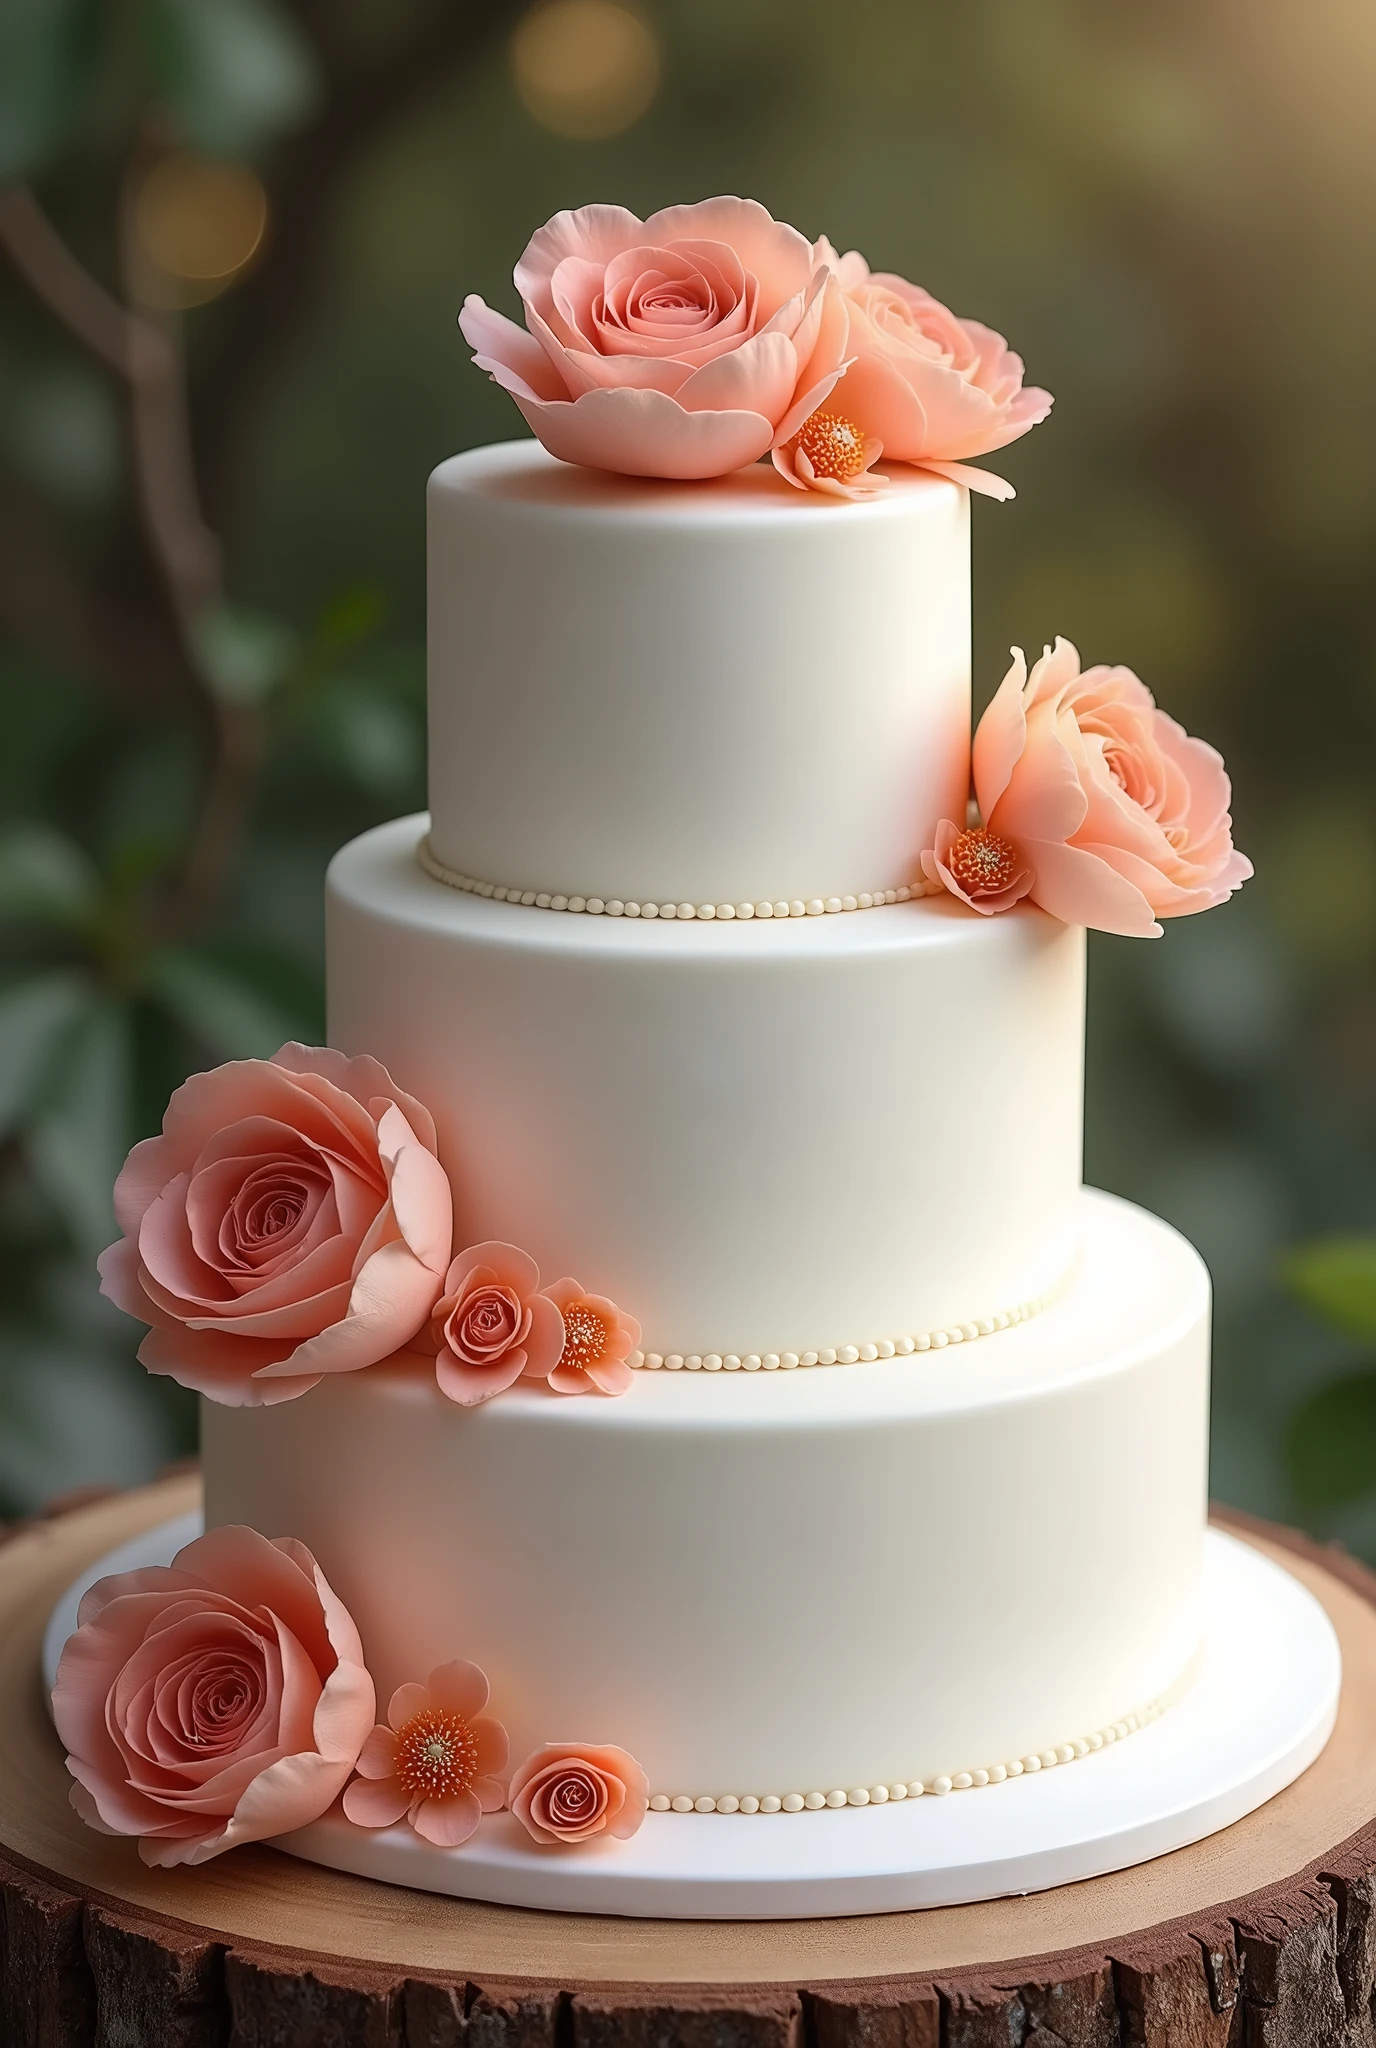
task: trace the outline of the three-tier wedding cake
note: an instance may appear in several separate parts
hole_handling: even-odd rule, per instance
[[[524,328],[469,300],[463,331],[539,436],[460,454],[434,472],[428,493],[430,812],[370,831],[336,856],[327,890],[329,1044],[194,1077],[123,1175],[106,1289],[152,1326],[142,1356],[202,1392],[208,1535],[157,1582],[176,1607],[178,1678],[141,1693],[119,1660],[159,1657],[109,1617],[158,1588],[110,1581],[70,1646],[56,1700],[83,1811],[171,1862],[301,1826],[331,1805],[358,1829],[407,1826],[441,1850],[515,1821],[545,1850],[633,1833],[647,1815],[808,1813],[989,1786],[1085,1757],[1137,1730],[1187,1687],[1200,1631],[1208,1396],[1208,1279],[1194,1250],[1158,1219],[1081,1186],[1085,926],[1138,935],[1222,900],[1250,871],[1230,843],[1227,776],[1123,668],[1084,668],[1067,641],[1010,670],[971,743],[970,490],[1010,494],[970,461],[1027,431],[1050,407],[997,335],[736,200],[637,219],[611,207],[558,216],[517,267]],[[199,1597],[215,1621],[210,1649],[185,1616]]]

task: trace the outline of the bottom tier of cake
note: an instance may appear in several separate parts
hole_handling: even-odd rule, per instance
[[[659,1801],[816,1803],[839,1789],[970,1781],[1135,1725],[1184,1682],[1198,1638],[1207,1459],[1208,1280],[1196,1253],[1159,1220],[1105,1196],[1085,1195],[1082,1265],[1059,1301],[1029,1323],[918,1356],[753,1375],[641,1373],[623,1399],[564,1398],[527,1386],[473,1411],[449,1403],[418,1364],[329,1378],[302,1399],[271,1408],[203,1408],[207,1519],[303,1539],[357,1620],[380,1695],[456,1656],[484,1667],[516,1761],[546,1740],[615,1743],[639,1758]]]

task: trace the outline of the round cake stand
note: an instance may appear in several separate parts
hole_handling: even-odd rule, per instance
[[[184,1477],[26,1528],[0,1551],[0,1884],[5,1898],[0,2040],[58,2048],[90,2043],[380,2044],[380,2048],[653,2042],[695,2048],[842,2048],[994,2048],[1045,2030],[1048,2048],[1162,2044],[1370,2048],[1376,1965],[1376,1576],[1300,1537],[1229,1518],[1253,1549],[1282,1563],[1320,1600],[1342,1647],[1344,1691],[1333,1738],[1299,1780],[1220,1834],[1130,1869],[1023,1898],[847,1919],[729,1922],[600,1918],[477,1904],[376,1884],[257,1847],[188,1871],[148,1871],[128,1843],[90,1833],[75,1817],[37,1676],[44,1627],[64,1588],[109,1551],[196,1505],[195,1480]],[[1000,1797],[969,1793],[940,1802],[946,1811]],[[1094,1757],[1064,1774],[1092,1773]]]
[[[631,1841],[597,1840],[555,1853],[539,1849],[511,1813],[486,1817],[468,1843],[447,1851],[421,1840],[407,1825],[363,1831],[336,1811],[273,1845],[316,1864],[368,1878],[487,1903],[565,1912],[721,1920],[815,1918],[959,1905],[1081,1881],[1185,1847],[1245,1816],[1299,1776],[1317,1757],[1333,1729],[1341,1682],[1339,1642],[1320,1600],[1252,1545],[1212,1528],[1207,1537],[1203,1591],[1204,1641],[1189,1678],[1162,1717],[1065,1767],[1043,1768],[984,1791],[793,1814],[650,1813]],[[142,1533],[92,1564],[58,1600],[44,1637],[43,1680],[49,1690],[86,1586],[104,1574],[169,1563],[202,1527],[194,1513]]]

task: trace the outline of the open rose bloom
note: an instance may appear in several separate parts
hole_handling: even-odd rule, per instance
[[[71,1802],[85,1821],[102,1832],[138,1837],[141,1857],[151,1865],[199,1864],[234,1846],[298,1829],[325,1813],[342,1791],[373,1723],[376,1701],[356,1628],[305,1547],[286,1538],[271,1542],[246,1527],[214,1530],[181,1550],[170,1567],[147,1568],[102,1579],[85,1594],[58,1668],[51,1704],[74,1783]]]
[[[851,422],[866,445],[883,451],[886,460],[929,469],[985,494],[1005,498],[1014,495],[1008,483],[970,464],[970,458],[988,454],[1018,439],[1046,417],[1053,403],[1050,393],[1023,384],[1024,364],[997,333],[975,321],[958,317],[923,289],[894,274],[873,272],[858,251],[840,256],[824,237],[814,254],[833,271],[842,289],[848,317],[847,368],[828,399],[828,411]]]
[[[134,1146],[115,1186],[115,1210],[124,1237],[101,1256],[102,1291],[128,1313],[153,1326],[138,1353],[147,1368],[230,1405],[272,1403],[303,1393],[327,1373],[372,1366],[407,1344],[427,1323],[443,1282],[451,1251],[452,1202],[430,1114],[373,1059],[289,1043],[269,1061],[238,1061],[190,1078],[171,1098],[160,1135]]]
[[[1158,709],[1145,685],[1126,668],[1098,666],[1082,672],[1076,648],[1062,638],[1028,671],[1020,649],[975,732],[972,772],[983,825],[970,831],[946,819],[923,857],[924,872],[983,914],[998,913],[1025,896],[1061,921],[1130,936],[1161,936],[1158,919],[1195,913],[1221,903],[1252,874],[1251,863],[1232,846],[1229,781],[1220,756]]]
[[[533,236],[514,272],[526,315],[524,330],[473,295],[464,302],[459,324],[479,366],[511,394],[532,430],[551,453],[568,462],[621,473],[675,479],[700,479],[729,474],[791,439],[827,396],[846,357],[847,318],[834,277],[803,236],[752,201],[724,197],[663,210],[643,222],[623,208],[598,204],[559,214]]]
[[[487,1676],[473,1663],[457,1660],[433,1669],[425,1683],[399,1686],[389,1702],[387,1723],[373,1728],[358,1757],[358,1777],[346,1788],[343,1805],[346,1816],[357,1825],[370,1828],[389,1827],[405,1817],[417,1835],[439,1847],[458,1847],[475,1831],[483,1814],[501,1810],[507,1798],[500,1776],[508,1761],[508,1739],[504,1725],[483,1713],[489,1697]]]
[[[639,1764],[626,1751],[611,1745],[549,1744],[532,1754],[515,1774],[507,1791],[510,1808],[536,1842],[544,1846],[573,1846],[600,1834],[625,1839],[640,1828],[648,1807],[648,1779]]]

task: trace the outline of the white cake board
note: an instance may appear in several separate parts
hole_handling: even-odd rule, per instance
[[[539,1850],[509,1813],[486,1817],[471,1840],[457,1850],[436,1850],[403,1826],[374,1832],[354,1828],[336,1811],[274,1845],[307,1861],[403,1886],[481,1901],[548,1910],[667,1919],[777,1919],[881,1913],[954,1905],[1041,1890],[1119,1870],[1197,1842],[1251,1812],[1297,1778],[1320,1753],[1335,1723],[1341,1676],[1339,1642],[1321,1605],[1296,1579],[1253,1547],[1212,1529],[1207,1538],[1204,1595],[1206,1633],[1194,1683],[1163,1716],[1126,1740],[1068,1765],[994,1786],[880,1806],[773,1815],[650,1814],[634,1838],[568,1850]],[[201,1530],[198,1515],[151,1530],[94,1564],[57,1604],[44,1637],[44,1676],[48,1688],[85,1587],[106,1573],[166,1562]]]

